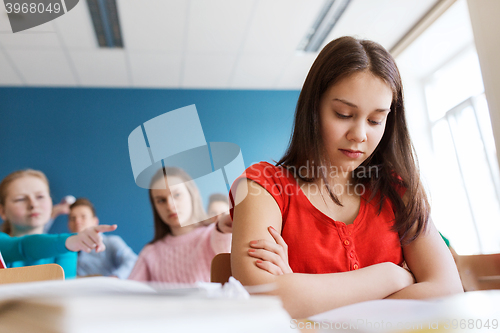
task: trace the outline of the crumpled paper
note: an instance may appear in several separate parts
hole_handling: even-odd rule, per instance
[[[206,292],[206,296],[210,298],[216,298],[239,299],[249,299],[250,295],[243,285],[237,280],[233,277],[230,277],[228,282],[223,285],[219,283],[213,283],[199,282],[196,284],[198,288],[202,288]]]

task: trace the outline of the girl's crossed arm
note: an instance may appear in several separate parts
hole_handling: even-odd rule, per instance
[[[358,302],[384,298],[412,284],[413,276],[403,268],[391,263],[382,263],[354,271],[328,274],[302,274],[294,273],[279,275],[272,274],[258,266],[256,259],[250,256],[248,251],[253,249],[249,243],[254,240],[264,240],[275,242],[268,230],[269,225],[280,232],[282,219],[280,209],[271,195],[257,183],[249,180],[241,180],[236,191],[236,202],[241,202],[234,208],[233,225],[233,236],[231,261],[233,276],[245,285],[253,285],[275,283],[277,288],[271,293],[280,296],[286,309],[293,318],[303,318],[338,307]],[[240,194],[246,192],[243,186],[247,186],[248,192],[245,198],[241,201]]]
[[[404,260],[415,277],[417,283],[406,288],[390,296],[389,298],[418,299],[436,297],[440,297],[463,292],[461,281],[452,254],[442,239],[432,221],[429,219],[426,231],[421,233],[414,241],[403,247]],[[409,199],[405,194],[403,200],[406,204]]]
[[[463,292],[463,290],[456,266],[452,256],[439,234],[432,221],[429,221],[427,232],[423,233],[413,242],[403,247],[404,258],[411,271],[414,275],[416,283],[412,284],[389,296],[386,298],[413,299],[421,299],[445,296]],[[257,242],[252,242],[250,246],[257,249],[248,254],[260,260],[256,261],[256,265],[274,275],[286,274],[291,272],[288,263],[286,250],[287,246],[280,234],[275,230],[269,229],[269,233],[273,236],[274,240],[260,240]],[[405,202],[408,199],[404,197]]]

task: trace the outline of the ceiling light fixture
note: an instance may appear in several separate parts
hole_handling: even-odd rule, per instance
[[[317,52],[333,28],[340,18],[351,1],[352,0],[326,0],[324,5],[313,25],[308,31],[306,35],[299,44],[298,49],[299,51],[308,52]]]
[[[89,10],[98,42],[100,47],[117,48],[123,48],[123,42],[116,3],[116,0],[87,0]]]

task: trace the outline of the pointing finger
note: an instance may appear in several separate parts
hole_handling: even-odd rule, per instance
[[[115,224],[113,225],[99,225],[95,227],[95,230],[98,232],[106,232],[113,231],[117,229],[117,225]]]

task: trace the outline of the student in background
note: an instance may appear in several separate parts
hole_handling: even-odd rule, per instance
[[[137,256],[129,246],[124,242],[122,238],[116,235],[103,235],[103,242],[106,247],[106,251],[98,252],[93,251],[89,253],[81,252],[78,254],[77,275],[82,276],[94,275],[115,276],[122,279],[126,279],[129,275],[137,260]],[[96,215],[94,206],[87,198],[79,198],[70,206],[68,227],[71,232],[79,232],[88,228],[99,225],[99,220]]]
[[[209,196],[208,204],[207,209],[208,216],[212,217],[213,216],[217,216],[221,214],[228,214],[229,212],[229,207],[228,196],[221,193],[214,193]]]
[[[155,233],[153,240],[141,251],[137,262],[129,278],[133,280],[175,283],[194,283],[199,281],[210,282],[210,264],[216,254],[230,251],[231,235],[231,221],[228,215],[224,215],[207,220],[198,189],[188,174],[180,168],[166,167],[159,170],[153,177],[150,184],[149,196],[153,212]],[[206,224],[216,219],[216,223]],[[166,187],[167,177],[170,185]]]
[[[245,285],[274,283],[278,287],[273,293],[280,296],[284,306],[293,318],[302,318],[357,302],[386,298],[400,298],[413,299],[439,297],[463,292],[457,270],[452,257],[430,218],[430,208],[420,179],[405,118],[401,78],[394,59],[383,47],[374,42],[343,37],[328,43],[317,57],[308,74],[297,103],[292,139],[285,155],[274,165],[264,162],[253,165],[233,184],[231,191],[239,204],[233,209],[234,230],[231,259],[233,276]],[[404,261],[412,273],[403,268]]]
[[[87,229],[75,235],[68,234],[52,235],[41,234],[45,225],[50,218],[52,210],[52,201],[50,195],[48,180],[42,172],[29,169],[14,172],[5,177],[0,184],[0,216],[4,222],[2,226],[4,232],[0,234],[0,250],[8,267],[18,267],[42,264],[57,263],[63,267],[66,278],[76,277],[76,251],[103,251],[105,247],[102,241],[101,232],[116,230],[116,226],[104,225]]]
[[[53,205],[50,221],[44,226],[44,233],[48,233],[54,222],[56,218],[62,215],[66,215],[69,214],[70,206],[76,199],[75,197],[71,195],[67,195],[57,204]]]
[[[43,228],[51,218],[52,208],[52,200],[50,195],[49,184],[45,175],[40,171],[28,169],[14,172],[5,177],[2,182],[2,218],[4,222],[2,226],[2,231],[12,236],[22,236],[30,234],[39,234],[43,233]]]

